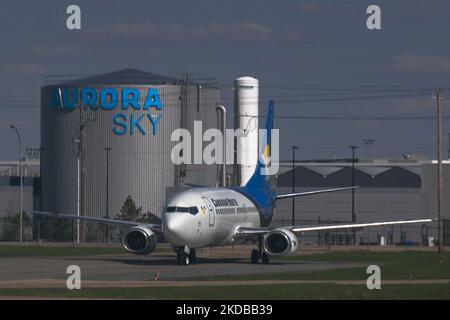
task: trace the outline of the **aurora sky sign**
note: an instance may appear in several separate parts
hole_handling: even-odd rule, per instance
[[[158,129],[158,125],[162,117],[162,112],[156,116],[151,114],[150,110],[162,110],[163,106],[157,88],[148,88],[146,97],[142,97],[139,88],[125,87],[119,90],[116,88],[103,88],[99,89],[90,87],[76,88],[67,87],[61,90],[55,88],[53,95],[53,108],[70,111],[79,108],[86,110],[97,110],[101,109],[113,112],[112,120],[114,124],[112,131],[115,135],[138,134],[146,135],[147,133],[143,125],[144,121],[150,121],[152,128],[152,134],[156,135]],[[137,114],[128,111],[141,110],[142,114]],[[145,101],[142,105],[140,101]]]
[[[56,110],[72,111],[78,108],[94,111],[99,110],[111,111],[114,125],[112,130],[114,134],[120,136],[128,134],[133,135],[137,134],[146,135],[144,121],[150,121],[152,134],[156,135],[160,121],[162,117],[162,111],[156,116],[151,114],[151,111],[164,109],[157,88],[148,88],[145,97],[141,96],[141,92],[138,88],[126,87],[119,89],[115,88],[67,87],[63,89],[55,88],[53,92],[52,107]],[[225,133],[226,137],[226,155],[223,154],[223,134],[218,128],[210,128],[203,132],[202,121],[194,121],[193,139],[190,131],[184,128],[175,128],[171,135],[171,141],[176,143],[171,150],[171,159],[174,164],[223,164],[225,160],[227,164],[234,164],[234,142],[237,137],[237,149],[243,148],[250,142],[246,139],[241,139],[247,135],[244,129],[227,129]],[[272,175],[278,173],[279,147],[279,129],[266,130],[259,129],[259,138],[260,150],[269,135],[272,141],[270,151],[260,155],[259,161],[266,165],[261,170],[263,175]],[[239,154],[236,160],[237,164],[251,164],[248,157],[241,158]],[[204,142],[207,144],[203,150]]]

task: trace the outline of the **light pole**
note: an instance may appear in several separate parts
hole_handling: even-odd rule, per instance
[[[443,216],[443,176],[442,153],[442,106],[443,94],[440,88],[434,97],[437,102],[437,153],[437,208],[438,220],[438,253],[442,253],[444,238],[442,214]]]
[[[356,221],[355,206],[355,188],[354,190],[355,184],[355,150],[359,147],[355,146],[348,147],[352,149],[352,188],[353,186],[352,193],[352,223],[355,223]],[[356,234],[354,230],[353,232],[353,243],[355,246],[356,242]]]
[[[296,192],[295,191],[295,150],[299,149],[298,148],[298,146],[293,145],[292,148],[292,193]],[[296,225],[295,224],[295,197],[292,197],[292,226]]]
[[[19,172],[20,180],[20,214],[19,212],[20,220],[20,225],[19,238],[21,243],[23,240],[23,196],[22,167],[22,150],[21,137],[19,131],[16,126],[11,124],[10,127],[16,131],[18,139],[19,145],[19,168],[20,174]]]
[[[107,171],[106,178],[106,218],[110,219],[109,218],[109,152],[111,149],[111,147],[105,147],[104,149],[106,152],[106,173]],[[109,226],[107,223],[106,230],[106,235],[108,245],[110,243],[109,232]]]

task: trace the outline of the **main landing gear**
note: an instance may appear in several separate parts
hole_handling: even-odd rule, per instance
[[[178,265],[188,265],[191,263],[195,263],[196,261],[196,253],[195,249],[190,249],[187,247],[183,248],[178,248],[177,251],[177,261]]]
[[[270,262],[269,255],[263,250],[262,245],[263,239],[261,236],[258,240],[258,249],[253,249],[251,253],[251,263],[253,264],[257,264],[259,263],[259,259],[262,258],[262,263],[265,264],[269,264]]]

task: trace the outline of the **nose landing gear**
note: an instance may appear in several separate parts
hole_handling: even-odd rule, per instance
[[[270,262],[269,255],[263,250],[262,245],[263,238],[261,236],[258,240],[258,249],[253,249],[251,253],[251,263],[253,264],[257,264],[259,263],[259,259],[262,258],[262,263],[265,264],[269,264]]]
[[[188,265],[191,263],[195,263],[196,261],[196,253],[195,249],[190,249],[187,247],[183,248],[178,248],[177,251],[177,261],[178,265]]]

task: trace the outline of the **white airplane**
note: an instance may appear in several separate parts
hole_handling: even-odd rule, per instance
[[[263,144],[261,155],[254,174],[244,187],[217,188],[199,187],[180,192],[169,201],[162,215],[162,225],[75,215],[69,214],[33,211],[34,214],[63,218],[76,219],[111,224],[125,225],[130,227],[126,232],[122,240],[123,245],[127,251],[136,254],[151,254],[156,247],[157,239],[156,234],[162,234],[176,252],[178,265],[187,265],[196,260],[195,250],[199,248],[232,245],[252,241],[257,244],[257,248],[251,251],[251,263],[258,263],[261,259],[264,264],[269,263],[270,256],[286,256],[296,252],[298,241],[296,234],[307,232],[345,229],[352,230],[368,227],[400,224],[423,223],[430,223],[433,219],[408,220],[384,222],[310,226],[292,226],[276,228],[271,228],[270,224],[274,216],[275,205],[277,200],[352,189],[353,187],[337,188],[304,192],[283,194],[276,194],[269,185],[268,176],[262,174],[261,170],[265,168],[264,156],[270,155],[271,137],[270,131],[273,127],[273,118],[274,104],[270,102],[266,123],[267,135]]]

